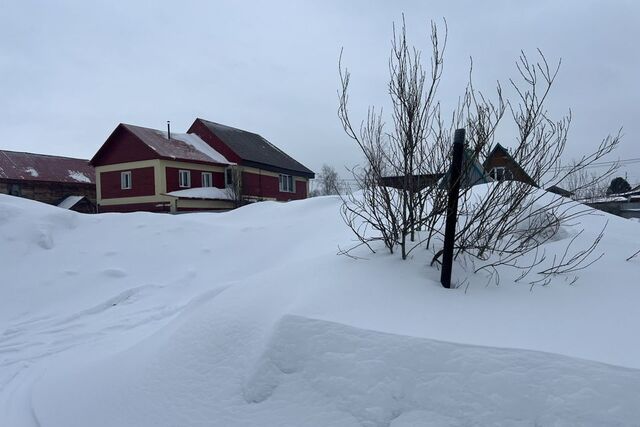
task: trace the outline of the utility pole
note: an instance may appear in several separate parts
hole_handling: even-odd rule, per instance
[[[446,288],[451,288],[451,281],[453,257],[455,238],[457,218],[458,201],[461,181],[465,134],[465,129],[457,129],[454,134],[453,149],[453,155],[449,178],[447,210],[446,217],[445,234],[441,275],[441,284]]]

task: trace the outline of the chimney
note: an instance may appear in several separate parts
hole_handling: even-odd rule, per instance
[[[170,121],[167,121],[167,130],[168,138],[170,141],[171,137],[170,126]]]

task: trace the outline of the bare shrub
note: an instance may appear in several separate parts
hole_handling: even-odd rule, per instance
[[[346,223],[353,231],[359,243],[340,252],[346,254],[363,244],[373,251],[379,239],[391,254],[399,247],[403,260],[417,247],[426,247],[433,251],[431,265],[440,263],[446,205],[446,193],[442,182],[424,186],[415,185],[422,176],[446,172],[449,168],[453,129],[466,128],[467,140],[463,178],[471,176],[471,169],[484,161],[494,143],[497,128],[507,122],[516,129],[512,144],[511,157],[534,182],[557,185],[578,174],[613,150],[619,144],[620,134],[604,138],[597,148],[566,166],[561,163],[571,121],[571,113],[557,119],[550,117],[545,106],[560,67],[560,61],[552,67],[542,53],[537,51],[537,61],[531,62],[523,52],[516,64],[519,78],[508,81],[515,98],[506,100],[500,83],[491,98],[474,88],[471,70],[468,85],[450,120],[445,123],[437,94],[442,75],[446,35],[441,40],[436,24],[431,25],[431,57],[429,73],[423,69],[420,51],[407,44],[404,19],[400,31],[394,30],[389,66],[390,80],[388,87],[392,105],[391,128],[387,133],[381,109],[371,107],[358,128],[353,126],[348,109],[350,74],[340,61],[339,116],[346,134],[357,144],[364,156],[364,164],[353,169],[353,176],[361,190],[358,194],[348,193],[343,197],[342,215]],[[575,238],[568,241],[563,256],[548,257],[541,245],[553,240],[563,226],[592,211],[567,199],[549,194],[527,183],[516,180],[499,180],[486,186],[484,194],[472,190],[472,182],[463,182],[460,198],[461,213],[456,233],[454,258],[474,265],[473,272],[488,271],[495,277],[500,265],[517,269],[523,273],[520,280],[534,272],[531,284],[545,284],[554,275],[572,273],[590,264],[597,256],[592,256],[604,230],[595,238],[592,245],[575,249]],[[389,175],[397,178],[395,187],[380,185]]]

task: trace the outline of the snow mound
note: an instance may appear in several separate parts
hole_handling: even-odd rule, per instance
[[[192,188],[174,191],[167,193],[167,195],[179,198],[192,199],[228,200],[233,200],[233,193],[227,189],[223,189],[215,187],[198,187],[196,188]]]
[[[170,426],[177,425],[208,425],[247,426],[267,425],[294,426],[338,425],[343,426],[472,425],[629,425],[640,417],[637,401],[640,385],[640,371],[539,352],[471,346],[377,332],[295,315],[286,315],[276,320],[266,311],[258,310],[264,321],[262,328],[255,322],[226,323],[211,311],[223,305],[212,302],[219,297],[228,303],[236,298],[224,298],[218,291],[185,318],[168,328],[173,332],[152,337],[144,343],[111,359],[48,378],[38,386],[33,409],[37,418],[53,425],[81,426],[138,425]],[[61,383],[66,385],[65,393],[59,393]]]
[[[406,421],[416,411],[429,416],[422,421],[445,420],[455,413],[456,425],[526,424],[531,425],[567,424],[594,425],[616,424],[640,418],[640,408],[627,397],[640,391],[640,371],[619,368],[545,353],[469,346],[363,330],[335,323],[295,316],[286,316],[281,320],[257,369],[250,378],[244,390],[245,398],[250,402],[270,406],[271,401],[320,402],[352,416],[359,422],[353,425],[378,426],[396,425],[395,420],[402,416]]]
[[[636,338],[640,317],[639,257],[624,261],[638,249],[639,224],[605,214],[583,217],[578,244],[588,243],[609,222],[601,243],[602,259],[588,268],[572,286],[560,275],[547,287],[521,286],[504,271],[500,286],[488,285],[485,276],[464,274],[464,264],[453,268],[471,283],[467,289],[444,290],[439,284],[439,271],[430,267],[425,251],[415,251],[407,262],[389,254],[360,252],[361,260],[336,255],[338,248],[353,245],[353,236],[340,219],[340,199],[332,196],[286,203],[260,202],[226,213],[176,216],[144,213],[84,215],[15,197],[0,195],[0,258],[3,262],[0,284],[0,426],[169,426],[276,426],[543,425],[637,425],[640,396],[640,346]],[[559,238],[544,244],[549,253],[556,252],[579,230],[575,224],[565,224]]]

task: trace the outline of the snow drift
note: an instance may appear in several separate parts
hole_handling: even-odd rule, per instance
[[[339,199],[328,197],[283,204],[263,202],[223,214],[159,215],[145,213],[84,215],[8,196],[0,196],[0,258],[2,262],[0,289],[0,425],[17,426],[193,426],[334,425],[339,426],[492,425],[634,425],[640,417],[640,345],[637,341],[640,261],[624,259],[637,249],[640,224],[602,214],[583,218],[586,239],[596,235],[608,219],[609,226],[600,247],[606,254],[571,286],[561,277],[549,286],[533,288],[510,283],[507,276],[498,288],[477,277],[466,289],[444,290],[437,284],[438,272],[428,267],[426,254],[417,252],[407,262],[380,252],[361,261],[335,255],[338,247],[350,244],[352,237],[339,218]],[[575,227],[566,225],[566,239],[576,235]]]

